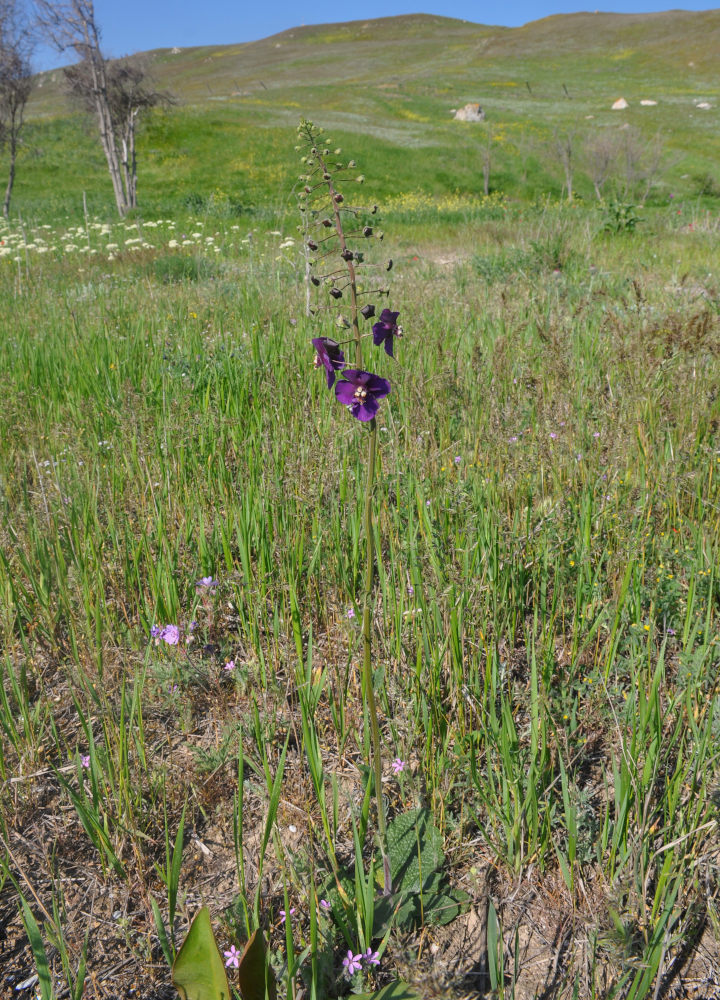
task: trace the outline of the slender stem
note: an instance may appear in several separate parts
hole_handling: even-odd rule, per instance
[[[385,814],[382,791],[382,768],[381,745],[372,667],[372,601],[375,555],[373,517],[373,491],[376,459],[377,433],[376,419],[371,420],[369,430],[369,446],[365,497],[364,528],[366,540],[366,571],[363,601],[363,685],[369,713],[379,834],[384,869],[385,893],[389,895],[392,891],[390,866],[387,851],[387,838]]]
[[[384,873],[384,889],[386,896],[392,892],[391,870],[387,848],[387,831],[382,789],[382,764],[381,743],[372,666],[372,604],[374,577],[375,555],[373,515],[373,494],[377,448],[377,433],[376,420],[372,419],[369,424],[369,445],[364,512],[364,527],[366,543],[366,569],[363,599],[363,691],[370,722],[371,750],[378,821],[378,828]],[[344,259],[349,281],[352,334],[350,342],[355,342],[356,367],[363,371],[362,342],[363,336],[360,332],[356,270],[352,259]],[[342,198],[336,190],[322,156],[318,154],[318,162],[325,178],[331,201],[337,237],[341,253],[348,249],[340,209]]]

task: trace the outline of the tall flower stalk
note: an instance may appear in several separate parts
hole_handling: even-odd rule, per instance
[[[307,172],[302,175],[301,210],[304,218],[306,247],[310,252],[309,283],[318,289],[318,294],[336,302],[349,296],[349,318],[337,316],[336,325],[350,334],[346,344],[354,347],[355,368],[347,368],[342,344],[329,337],[316,337],[312,342],[316,351],[315,364],[326,371],[328,388],[334,387],[336,399],[347,407],[351,415],[368,426],[368,451],[364,503],[364,528],[366,552],[362,626],[363,665],[363,693],[370,725],[372,762],[380,844],[383,861],[385,893],[392,891],[384,801],[382,793],[382,751],[372,664],[373,604],[375,565],[374,491],[377,453],[377,413],[382,399],[391,392],[389,380],[364,369],[360,318],[370,320],[376,313],[372,303],[360,307],[360,299],[365,293],[358,284],[358,268],[363,267],[392,267],[392,260],[376,266],[365,261],[365,252],[351,249],[349,241],[383,238],[363,220],[365,213],[375,215],[376,209],[364,210],[347,205],[334,180],[339,173],[355,167],[354,162],[345,163],[334,160],[342,151],[332,151],[322,129],[304,120],[297,130],[306,152],[302,159]],[[400,334],[396,314],[386,308],[373,328],[373,340],[376,346],[384,344],[386,353],[392,356],[392,338]],[[362,184],[362,176],[346,176],[346,180]],[[387,290],[376,287],[371,294],[386,295]]]

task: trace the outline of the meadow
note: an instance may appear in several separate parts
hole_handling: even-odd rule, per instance
[[[391,135],[331,122],[333,138],[367,177],[348,197],[377,201],[384,239],[372,252],[395,263],[386,280],[404,332],[380,372],[393,383],[378,416],[374,660],[394,894],[383,896],[370,765],[370,723],[360,675],[365,437],[313,368],[312,337],[338,335],[338,308],[307,315],[303,241],[294,197],[299,168],[292,121],[242,120],[248,163],[245,191],[175,142],[180,131],[199,137],[200,110],[183,107],[152,119],[145,149],[177,149],[179,166],[148,169],[149,196],[136,217],[114,220],[101,171],[85,178],[82,129],[49,107],[31,120],[31,134],[59,152],[76,136],[72,165],[44,204],[42,163],[27,157],[18,215],[0,226],[2,412],[0,416],[0,927],[1,994],[23,997],[171,998],[170,966],[197,909],[207,904],[234,989],[232,956],[260,925],[280,996],[631,998],[719,996],[718,895],[720,547],[720,210],[705,177],[711,158],[688,122],[686,164],[666,167],[644,207],[621,196],[594,204],[587,175],[569,204],[545,146],[527,164],[508,147],[503,183],[483,197],[475,139],[463,131],[455,173],[446,167],[447,121],[435,133],[436,146],[413,147],[397,114]],[[375,955],[350,970],[344,956]]]

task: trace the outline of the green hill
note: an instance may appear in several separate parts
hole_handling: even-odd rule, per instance
[[[294,28],[260,41],[235,45],[156,50],[145,54],[158,87],[175,95],[176,106],[147,120],[140,145],[140,194],[146,207],[219,191],[242,208],[283,201],[292,185],[292,129],[301,115],[322,122],[361,162],[384,198],[403,190],[476,195],[482,188],[479,151],[492,131],[493,188],[517,195],[559,194],[562,175],[552,151],[554,133],[572,132],[580,169],[581,151],[592,135],[629,127],[641,146],[659,135],[666,152],[665,181],[688,194],[713,187],[720,154],[720,64],[720,10],[633,15],[583,13],[553,16],[511,30],[435,16],[417,15]],[[79,189],[101,199],[107,196],[102,157],[90,128],[69,110],[61,88],[61,70],[40,74],[29,106],[25,153],[19,169],[18,200],[34,206],[52,190],[59,208]],[[451,110],[473,100],[488,112],[485,126],[453,122]],[[619,95],[631,104],[625,113],[610,110]],[[579,176],[579,188],[590,196],[591,184]],[[695,108],[701,100],[715,106],[705,111]],[[657,106],[642,107],[641,99],[657,100]],[[422,158],[407,155],[422,147]]]

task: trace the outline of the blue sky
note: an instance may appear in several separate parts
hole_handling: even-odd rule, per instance
[[[518,25],[553,14],[574,12],[580,9],[594,9],[592,0],[584,7],[571,0],[506,0],[504,4],[477,3],[470,0],[366,0],[356,6],[342,6],[329,0],[299,0],[204,0],[200,3],[187,0],[95,0],[95,10],[103,35],[103,48],[108,56],[119,56],[152,48],[206,44],[235,43],[259,39],[298,25],[371,18],[410,13],[435,13],[486,24]],[[621,0],[608,9],[620,12],[647,12],[660,9],[657,4],[643,0]],[[35,62],[38,70],[64,64],[72,60],[45,49],[40,49]],[[707,9],[707,4],[690,2],[673,4],[674,9],[698,10]]]

